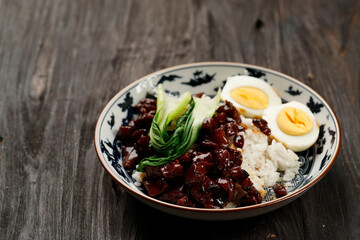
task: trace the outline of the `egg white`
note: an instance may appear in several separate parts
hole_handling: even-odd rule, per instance
[[[268,126],[271,130],[271,134],[277,141],[281,142],[284,146],[293,151],[298,152],[303,151],[307,149],[315,143],[319,135],[319,126],[316,119],[314,115],[307,106],[301,103],[294,101],[288,103],[270,107],[265,110],[262,118],[268,122]],[[277,123],[277,117],[281,110],[286,107],[292,107],[300,109],[303,111],[311,118],[313,125],[312,129],[308,133],[299,136],[295,136],[289,135],[281,131]]]
[[[254,77],[246,76],[234,76],[228,78],[224,87],[223,88],[221,97],[224,102],[225,100],[229,101],[238,109],[240,113],[246,117],[254,118],[255,117],[262,117],[264,109],[252,109],[244,106],[240,104],[235,100],[231,96],[230,92],[234,89],[241,87],[253,87],[258,89],[264,92],[268,97],[269,102],[268,107],[281,104],[281,99],[277,92],[267,83],[260,79]]]

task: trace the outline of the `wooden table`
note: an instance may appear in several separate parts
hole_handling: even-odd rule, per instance
[[[53,0],[30,0],[24,1],[0,0],[0,239],[255,239],[358,239],[360,232],[360,157],[360,129],[359,125],[360,111],[360,46],[360,2],[355,0],[251,1],[177,1]],[[99,162],[93,146],[93,138],[96,121],[105,104],[122,88],[142,76],[165,67],[186,63],[212,60],[240,62],[258,65],[283,72],[300,80],[312,87],[326,99],[336,112],[342,127],[342,146],[337,159],[329,173],[309,191],[293,203],[273,212],[249,219],[227,222],[203,222],[174,217],[150,208],[126,193],[105,171]]]

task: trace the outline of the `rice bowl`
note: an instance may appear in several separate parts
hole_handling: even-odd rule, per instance
[[[117,94],[106,106],[99,118],[95,133],[95,145],[100,161],[106,170],[130,193],[140,200],[160,210],[180,216],[208,220],[221,220],[242,218],[262,214],[282,206],[300,196],[322,177],[331,167],[337,154],[340,143],[340,129],[335,115],[327,103],[316,93],[311,89],[293,78],[267,69],[245,64],[215,62],[213,63],[197,63],[169,68],[147,76],[135,82]],[[146,196],[135,184],[130,174],[121,167],[121,156],[116,144],[116,128],[131,118],[131,109],[123,109],[124,102],[131,98],[133,102],[137,102],[148,93],[154,92],[156,85],[159,81],[163,81],[166,91],[174,94],[188,90],[194,93],[199,92],[200,89],[211,95],[217,88],[222,86],[224,79],[230,75],[245,74],[259,77],[271,83],[278,91],[281,97],[287,101],[296,100],[312,106],[316,111],[316,116],[319,121],[321,137],[313,149],[306,153],[299,153],[301,165],[298,173],[291,183],[288,195],[280,199],[265,198],[264,202],[255,206],[225,209],[197,209],[172,205]],[[211,79],[198,86],[193,80],[198,78]],[[113,129],[107,124],[112,114],[116,115]],[[289,90],[297,88],[303,94],[297,95]],[[177,76],[174,80],[168,80],[168,76]],[[274,149],[270,148],[267,152],[277,151],[275,146]],[[189,85],[183,83],[193,83]]]

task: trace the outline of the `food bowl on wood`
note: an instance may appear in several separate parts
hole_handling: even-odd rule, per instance
[[[247,64],[223,62],[205,62],[177,66],[158,71],[148,75],[134,82],[123,89],[108,102],[99,117],[95,132],[95,146],[100,162],[108,173],[125,189],[136,198],[150,206],[170,214],[188,218],[207,220],[228,220],[245,218],[263,214],[283,206],[301,196],[323,177],[329,170],[334,162],[339,150],[341,137],[339,124],[335,114],[329,105],[320,95],[300,81],[281,73],[269,69]],[[157,95],[157,86],[161,83],[165,93],[175,96],[180,96],[187,91],[194,95],[202,91],[209,96],[215,96],[218,90],[224,87],[226,79],[231,76],[250,76],[270,84],[280,96],[283,103],[293,101],[299,102],[307,106],[315,116],[319,127],[319,135],[315,144],[308,149],[297,154],[299,158],[300,166],[299,170],[292,180],[287,183],[287,195],[277,198],[275,196],[274,189],[269,187],[265,188],[266,194],[261,203],[249,206],[213,209],[182,206],[166,202],[149,196],[146,190],[133,179],[131,170],[126,169],[123,165],[122,142],[117,135],[120,127],[126,125],[137,116],[138,111],[134,106],[143,98]]]

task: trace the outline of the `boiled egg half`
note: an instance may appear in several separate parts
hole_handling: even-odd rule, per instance
[[[263,115],[263,111],[268,107],[281,104],[281,99],[275,90],[267,83],[260,79],[254,77],[246,76],[234,76],[228,78],[224,87],[222,91],[221,97],[224,102],[226,100],[231,102],[239,111],[243,116],[252,118],[255,117],[260,117]]]
[[[265,110],[263,114],[262,118],[268,122],[268,126],[271,130],[271,134],[277,141],[281,142],[284,146],[293,151],[298,152],[303,151],[307,149],[315,143],[319,135],[319,126],[314,115],[307,106],[301,103],[294,101],[288,103],[270,107]]]

